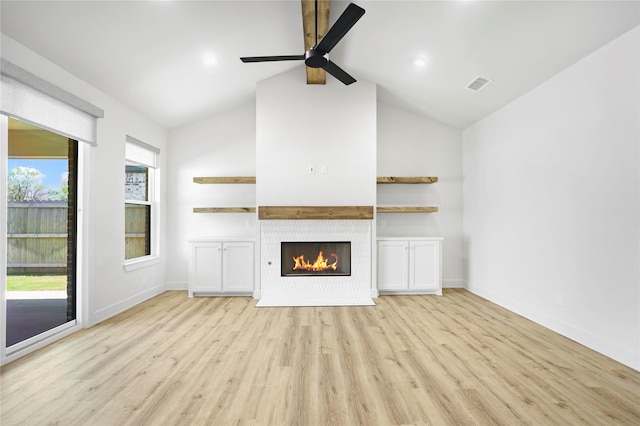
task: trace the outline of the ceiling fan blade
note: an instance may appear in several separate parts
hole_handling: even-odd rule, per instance
[[[354,78],[334,63],[330,61],[328,61],[325,66],[322,67],[324,70],[346,85],[349,85],[357,81]]]
[[[328,54],[335,45],[336,45],[364,14],[365,10],[356,5],[351,2],[342,14],[329,30],[316,48]]]
[[[305,54],[301,55],[293,55],[271,56],[245,57],[240,57],[241,61],[245,63],[258,62],[282,61],[301,60],[305,60]]]

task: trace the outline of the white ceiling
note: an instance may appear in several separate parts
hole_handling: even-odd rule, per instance
[[[254,99],[257,81],[297,67],[304,81],[303,62],[280,62],[243,64],[238,57],[304,53],[300,1],[171,1],[2,1],[0,7],[2,32],[168,129],[223,111]],[[365,79],[378,84],[378,101],[463,129],[506,104],[620,35],[640,24],[640,1],[368,1],[354,0],[367,12],[331,53],[331,59],[357,79]],[[465,87],[478,75],[494,81],[479,93]],[[348,3],[333,1],[331,7],[332,24]],[[202,56],[208,52],[216,56],[218,64],[209,68],[203,65]],[[417,55],[428,59],[425,67],[417,69],[412,62]],[[338,83],[328,75],[328,84]]]

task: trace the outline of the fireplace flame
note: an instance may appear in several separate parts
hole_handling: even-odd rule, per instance
[[[295,264],[292,270],[305,270],[317,272],[329,270],[337,270],[338,257],[334,252],[330,256],[336,259],[333,263],[329,263],[329,258],[324,258],[322,250],[320,251],[316,259],[313,263],[307,262],[304,258],[304,254],[297,257],[293,257]]]

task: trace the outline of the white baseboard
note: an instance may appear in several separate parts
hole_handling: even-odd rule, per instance
[[[613,342],[608,341],[590,332],[558,319],[545,313],[523,305],[510,299],[495,294],[471,283],[465,282],[464,287],[471,292],[498,305],[579,343],[591,349],[630,367],[636,370],[640,371],[640,353],[636,353],[620,346]]]
[[[465,288],[465,281],[462,279],[443,279],[442,282],[442,287],[445,288]]]
[[[165,285],[165,289],[168,290],[188,290],[188,284],[186,281],[184,282],[177,281],[179,282],[166,282]]]
[[[89,324],[86,324],[85,327],[90,327],[99,323],[124,311],[131,308],[140,303],[164,292],[166,288],[164,283],[163,283],[135,295],[124,300],[111,305],[89,314]]]

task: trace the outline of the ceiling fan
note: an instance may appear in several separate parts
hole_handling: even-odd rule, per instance
[[[315,45],[301,55],[262,56],[254,57],[240,57],[241,61],[245,63],[258,62],[283,61],[304,60],[306,65],[312,68],[321,68],[346,85],[356,82],[354,78],[333,62],[329,60],[328,54],[364,14],[365,10],[351,2],[318,44],[318,1],[315,2]]]

